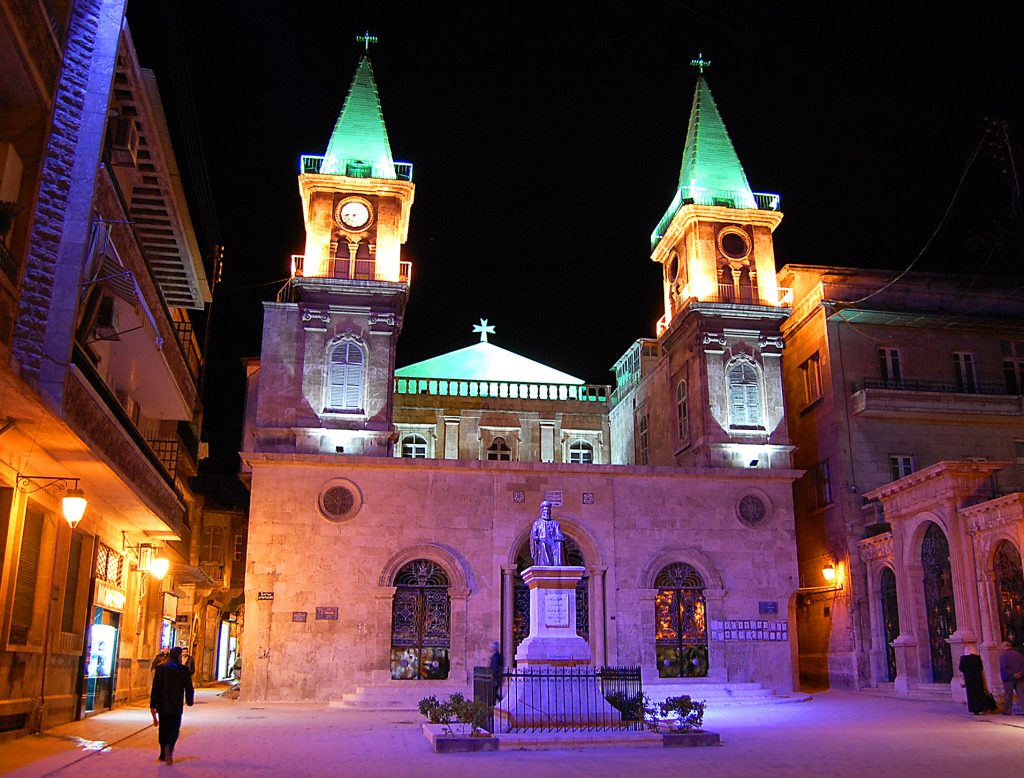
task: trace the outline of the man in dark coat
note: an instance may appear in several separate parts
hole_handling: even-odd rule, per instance
[[[175,647],[170,650],[168,660],[156,668],[151,692],[150,705],[154,726],[159,726],[160,760],[173,765],[173,750],[179,735],[183,711],[183,703],[192,706],[194,702],[194,690],[190,673],[181,663],[182,647]]]
[[[1015,691],[1019,700],[1024,702],[1024,656],[1007,642],[1002,643],[1003,650],[999,659],[1000,672],[1004,687],[1005,700],[1004,704],[1003,715],[1012,715],[1012,699]]]

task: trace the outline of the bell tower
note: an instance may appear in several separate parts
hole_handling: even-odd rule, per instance
[[[626,370],[628,353],[616,368],[623,399],[628,392],[622,381],[636,381],[637,389],[631,397],[637,463],[695,466],[789,468],[791,447],[783,407],[781,359],[784,343],[779,326],[790,313],[788,293],[777,286],[772,233],[782,220],[778,195],[753,193],[703,74],[709,62],[700,57],[691,63],[699,69],[676,191],[668,209],[652,234],[652,259],[662,266],[664,314],[656,325],[657,342],[638,341],[645,353],[657,358],[656,366],[637,371]],[[629,461],[628,449],[620,457]]]
[[[393,159],[367,47],[377,39],[367,34],[358,38],[367,48],[360,60],[324,155],[302,155],[298,181],[305,228],[304,254],[292,256],[290,280],[276,302],[265,304],[263,347],[259,370],[255,439],[256,450],[388,457],[393,440],[392,405],[396,342],[401,329],[411,276],[411,263],[402,259],[414,194],[411,165]]]

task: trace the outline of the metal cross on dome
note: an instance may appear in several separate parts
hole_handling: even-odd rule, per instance
[[[488,319],[481,318],[479,325],[473,325],[473,332],[481,334],[480,342],[484,343],[488,342],[488,334],[495,334],[495,328],[493,325],[489,325]]]
[[[710,60],[705,60],[701,51],[696,59],[691,60],[690,65],[698,68],[700,74],[703,75],[704,69],[708,67],[712,64]]]
[[[378,37],[373,35],[372,35],[367,31],[362,34],[356,36],[356,42],[364,44],[365,51],[368,55],[369,46],[378,42]]]

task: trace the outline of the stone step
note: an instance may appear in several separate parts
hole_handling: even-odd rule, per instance
[[[897,691],[893,682],[881,682],[872,687],[866,687],[859,690],[863,693],[882,696],[925,701],[952,701],[952,692],[949,684],[920,684],[910,689],[908,693],[902,694]]]

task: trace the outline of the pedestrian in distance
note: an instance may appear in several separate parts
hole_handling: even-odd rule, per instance
[[[154,674],[158,667],[167,661],[169,654],[169,649],[163,646],[151,662],[151,670]]]
[[[963,677],[962,686],[966,689],[968,709],[971,714],[978,715],[996,708],[994,700],[986,687],[982,662],[981,658],[976,653],[973,646],[967,645],[962,656],[959,661],[959,670]]]
[[[501,688],[503,679],[503,674],[504,666],[503,657],[500,651],[500,645],[498,641],[491,642],[491,654],[489,664],[492,676],[492,700],[496,703],[502,700]]]
[[[189,671],[190,675],[194,675],[195,669],[195,662],[193,657],[188,649],[183,647],[182,650],[182,665]]]
[[[150,699],[150,707],[154,725],[159,727],[158,738],[160,746],[160,754],[159,759],[169,765],[173,765],[173,751],[180,732],[184,703],[191,707],[194,702],[194,690],[190,673],[181,663],[182,647],[175,647],[170,650],[168,660],[155,669]]]
[[[1003,650],[999,659],[1000,676],[1003,682],[1005,698],[1002,715],[1011,715],[1013,706],[1013,695],[1016,691],[1018,701],[1024,704],[1024,654],[1012,647],[1007,641],[1002,644]]]

